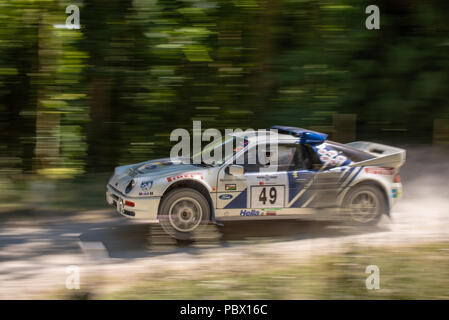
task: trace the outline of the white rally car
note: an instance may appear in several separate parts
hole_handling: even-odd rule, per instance
[[[390,215],[391,209],[403,193],[398,169],[405,163],[405,150],[380,144],[360,141],[342,144],[326,140],[328,135],[296,127],[273,126],[267,141],[257,135],[257,131],[238,133],[226,136],[211,149],[232,150],[212,164],[205,164],[190,158],[165,159],[153,160],[137,164],[117,167],[107,186],[106,198],[108,203],[116,207],[118,212],[126,217],[160,224],[169,235],[178,239],[190,239],[208,223],[220,224],[227,220],[270,219],[320,219],[346,221],[362,225],[375,225],[383,214]],[[270,163],[262,165],[250,158],[261,153],[251,151],[262,146],[266,149],[274,134],[277,144],[276,155],[267,149],[266,157],[277,160],[275,165]]]

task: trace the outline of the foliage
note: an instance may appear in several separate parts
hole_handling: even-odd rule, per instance
[[[110,171],[113,166],[168,155],[170,144],[168,136],[175,127],[192,128],[192,120],[203,120],[203,127],[228,128],[263,128],[275,124],[315,127],[329,126],[335,113],[357,113],[357,135],[364,140],[389,139],[398,142],[430,142],[434,118],[449,117],[447,88],[449,69],[446,14],[449,10],[447,1],[377,1],[381,14],[381,30],[365,29],[365,8],[372,2],[355,0],[225,0],[157,0],[11,1],[1,0],[0,5],[0,142],[0,166],[4,172],[56,172],[54,168],[67,168],[74,173]],[[79,5],[81,14],[81,30],[65,30],[65,7],[70,4]]]

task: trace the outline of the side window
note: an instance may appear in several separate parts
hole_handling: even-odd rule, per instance
[[[321,168],[322,164],[318,156],[311,146],[309,145],[303,145],[303,150],[305,162],[305,168],[303,169],[312,170],[317,170]]]
[[[234,160],[234,164],[242,165],[244,168],[244,172],[247,173],[256,172],[260,172],[260,168],[261,166],[257,160],[257,151],[256,147],[252,147]]]
[[[280,172],[296,170],[305,170],[310,169],[312,165],[312,161],[308,152],[303,145],[293,144],[279,144],[276,153],[271,152],[269,146],[267,146],[262,150],[258,150],[255,146],[236,159],[234,163],[244,166],[245,173],[264,172]],[[258,151],[265,155],[265,160],[258,159]],[[277,164],[275,160],[277,156]]]
[[[284,171],[301,170],[309,169],[311,165],[309,156],[305,149],[303,145],[295,144],[282,144],[278,146],[277,155],[270,155],[270,157],[277,157],[278,163],[277,161],[276,171],[280,172]]]
[[[259,164],[259,172],[279,172],[288,171],[294,166],[295,166],[297,154],[297,145],[284,145],[280,144],[275,150],[271,150],[269,145],[264,148],[265,149],[260,149],[260,153],[258,156],[264,155],[266,159],[257,159]]]
[[[296,144],[294,145],[290,145],[280,146],[285,149],[280,151],[279,162],[279,171],[307,170],[308,170],[312,167],[312,163],[313,159],[311,159],[308,151],[304,145]],[[293,156],[292,158],[290,154],[294,152]]]
[[[298,157],[298,150],[299,150],[296,145],[279,145],[278,148],[278,160],[277,171],[287,171],[291,170],[295,167],[296,161]]]

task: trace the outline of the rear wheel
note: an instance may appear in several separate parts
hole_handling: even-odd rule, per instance
[[[379,221],[383,213],[387,213],[387,204],[384,195],[377,187],[367,184],[365,185],[355,186],[349,191],[344,200],[343,205],[349,216],[351,224],[362,225],[376,225]]]
[[[210,217],[210,209],[209,204],[205,197],[199,192],[193,189],[187,188],[179,188],[171,191],[165,196],[161,204],[159,212],[159,217],[160,223],[165,232],[176,239],[183,240],[192,239],[195,233],[199,232],[205,225],[209,223]]]

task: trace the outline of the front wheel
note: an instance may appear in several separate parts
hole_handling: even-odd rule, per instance
[[[178,189],[174,189],[167,194],[162,201],[159,212],[159,220],[162,227],[167,234],[179,240],[188,240],[193,238],[194,234],[200,231],[202,227],[209,223],[210,217],[210,209],[209,204],[205,197],[199,192],[193,189],[187,188],[182,188]]]
[[[371,185],[360,185],[352,188],[344,198],[343,205],[349,214],[350,222],[357,225],[376,225],[379,221],[382,215],[387,212],[388,207],[384,196],[380,190],[376,187]]]

